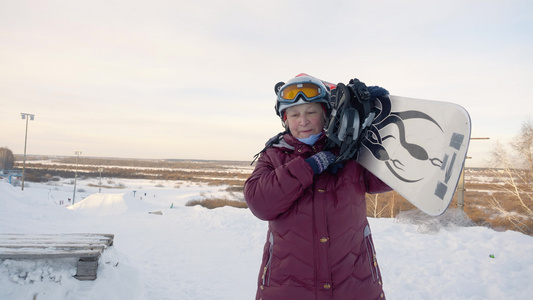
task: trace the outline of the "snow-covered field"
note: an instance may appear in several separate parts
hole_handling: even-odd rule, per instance
[[[253,299],[255,295],[256,281],[267,224],[255,218],[249,210],[227,207],[210,210],[200,207],[188,207],[184,204],[189,200],[212,196],[228,196],[225,188],[182,182],[117,179],[126,189],[103,189],[100,195],[97,188],[87,185],[98,183],[93,180],[78,180],[76,196],[76,204],[69,207],[67,199],[72,197],[73,187],[70,180],[58,181],[53,185],[26,183],[24,191],[0,181],[0,233],[115,233],[114,246],[105,251],[99,262],[98,277],[95,281],[78,281],[72,277],[76,272],[75,261],[67,259],[23,261],[5,260],[0,262],[0,299],[181,299]],[[370,219],[382,273],[387,299],[529,299],[533,292],[533,238],[516,232],[498,232],[482,227],[458,227],[465,222],[452,211],[442,219],[415,219],[408,216],[396,219]],[[161,210],[162,215],[148,213]]]

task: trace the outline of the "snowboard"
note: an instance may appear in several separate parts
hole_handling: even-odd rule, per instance
[[[380,112],[376,116],[361,142],[357,159],[360,164],[387,184],[406,199],[428,215],[437,216],[445,212],[454,196],[463,168],[470,140],[471,124],[468,112],[462,107],[453,103],[419,99],[389,95],[377,99]]]
[[[471,124],[468,112],[462,107],[454,103],[387,95],[373,99],[376,113],[372,122],[362,136],[355,160],[422,211],[431,216],[438,216],[445,212],[452,200],[462,173],[470,140]],[[322,80],[324,84],[332,90],[336,89],[338,85]],[[308,76],[305,72],[296,76]]]

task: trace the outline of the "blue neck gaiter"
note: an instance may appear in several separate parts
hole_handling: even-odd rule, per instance
[[[303,139],[297,138],[297,139],[302,142],[308,145],[313,146],[317,140],[318,140],[322,133],[321,131],[320,133],[313,135],[307,138],[301,138]]]

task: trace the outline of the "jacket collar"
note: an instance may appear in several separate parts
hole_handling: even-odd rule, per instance
[[[283,135],[281,139],[276,143],[271,146],[281,148],[295,152],[301,153],[310,152],[317,152],[322,150],[326,143],[327,139],[324,129],[321,136],[313,146],[308,145],[300,141],[291,134],[289,133]]]

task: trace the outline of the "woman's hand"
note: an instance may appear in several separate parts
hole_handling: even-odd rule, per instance
[[[304,160],[311,166],[311,167],[315,175],[317,175],[321,173],[328,168],[329,165],[333,163],[336,159],[337,157],[329,151],[321,151],[310,157]]]

